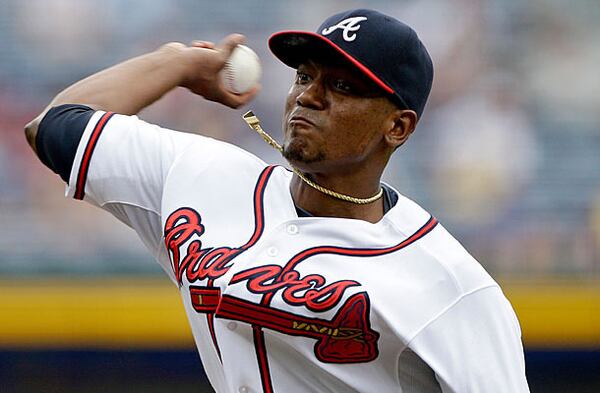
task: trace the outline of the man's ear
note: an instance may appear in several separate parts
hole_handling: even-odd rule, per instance
[[[409,110],[399,109],[394,111],[391,115],[389,123],[390,126],[386,132],[385,139],[389,146],[395,149],[405,143],[414,130],[416,126],[418,118],[416,112]]]

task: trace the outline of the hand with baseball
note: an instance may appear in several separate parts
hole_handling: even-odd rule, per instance
[[[244,36],[237,34],[228,35],[218,46],[208,41],[194,41],[189,47],[179,43],[170,43],[163,46],[162,50],[171,50],[179,52],[185,68],[182,81],[180,85],[187,88],[194,93],[202,96],[207,99],[235,108],[247,103],[256,95],[260,88],[254,77],[258,78],[260,66],[257,59],[246,57],[238,59],[244,69],[240,70],[252,78],[249,90],[240,92],[232,91],[230,86],[226,84],[222,74],[236,48],[244,43]]]

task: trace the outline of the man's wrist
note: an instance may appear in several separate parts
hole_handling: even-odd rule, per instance
[[[184,86],[186,80],[188,80],[190,72],[189,67],[189,63],[186,59],[186,45],[178,42],[171,42],[161,46],[155,53],[158,57],[158,64],[165,66],[174,73],[174,78],[176,82],[177,86]]]

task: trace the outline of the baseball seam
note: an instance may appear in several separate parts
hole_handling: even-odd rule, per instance
[[[232,66],[231,68],[231,63],[227,62],[226,62],[224,67],[223,70],[224,74],[223,75],[226,82],[226,87],[230,90],[236,93],[238,92],[234,85],[234,72]]]

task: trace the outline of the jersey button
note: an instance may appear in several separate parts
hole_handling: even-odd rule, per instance
[[[232,321],[227,324],[227,328],[232,331],[236,329],[237,327],[237,323]]]
[[[267,255],[271,257],[273,257],[277,256],[278,252],[278,249],[275,247],[269,247],[267,250]]]
[[[298,226],[294,224],[291,224],[287,226],[286,230],[289,235],[294,235],[298,234],[299,230]]]
[[[250,389],[248,387],[244,386],[240,386],[238,390],[239,393],[249,393],[250,391]]]

